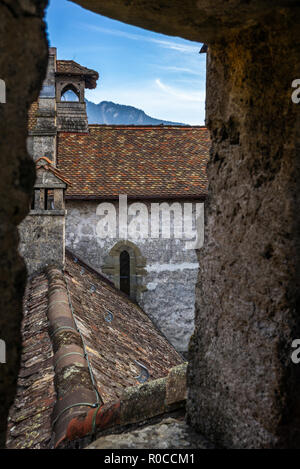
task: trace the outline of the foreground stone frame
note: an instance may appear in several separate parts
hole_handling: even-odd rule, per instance
[[[20,329],[22,317],[22,299],[26,282],[26,270],[25,265],[18,252],[18,235],[17,226],[25,217],[29,210],[35,175],[34,164],[26,152],[27,126],[27,115],[30,104],[37,99],[47,68],[47,45],[43,15],[47,1],[16,1],[0,1],[0,14],[1,18],[0,35],[1,50],[0,55],[0,74],[6,85],[6,103],[0,105],[0,149],[1,171],[0,200],[0,334],[6,345],[6,364],[0,364],[0,447],[4,446],[7,416],[9,408],[14,398],[19,365],[21,341]]]
[[[298,2],[291,0],[255,0],[247,4],[243,0],[223,1],[191,0],[182,5],[182,1],[152,0],[148,2],[113,0],[77,0],[81,5],[108,16],[146,28],[207,43],[209,47],[208,60],[207,124],[211,132],[212,148],[209,170],[210,197],[206,213],[206,244],[199,254],[200,266],[195,335],[191,343],[188,376],[188,418],[192,425],[220,444],[236,447],[299,447],[300,369],[290,361],[292,339],[300,337],[299,233],[300,229],[299,195],[300,167],[297,157],[300,124],[299,109],[291,100],[291,83],[298,75],[298,58],[300,14]],[[20,1],[7,0],[0,5],[2,21],[0,40],[3,45],[0,60],[0,69],[7,87],[7,103],[0,108],[0,151],[3,175],[0,192],[1,222],[0,331],[7,344],[7,365],[1,366],[0,399],[0,423],[3,436],[8,408],[13,399],[20,352],[21,303],[25,282],[25,267],[17,252],[18,237],[16,227],[27,214],[34,177],[33,164],[26,155],[25,145],[27,132],[26,114],[29,106],[37,97],[47,66],[47,47],[42,16],[46,1]]]

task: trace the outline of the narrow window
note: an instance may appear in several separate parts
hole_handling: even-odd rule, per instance
[[[49,190],[45,189],[44,194],[44,210],[47,210],[48,206],[48,191]]]
[[[125,250],[120,253],[120,290],[128,295],[130,295],[130,257],[127,251]]]
[[[54,208],[54,193],[53,189],[48,189],[47,192],[47,205],[46,209],[49,210],[53,210]]]

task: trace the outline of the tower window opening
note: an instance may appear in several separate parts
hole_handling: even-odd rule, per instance
[[[79,98],[75,91],[69,88],[68,88],[62,93],[61,97],[61,101],[64,102],[79,102]]]

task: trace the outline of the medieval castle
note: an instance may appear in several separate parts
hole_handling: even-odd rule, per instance
[[[190,226],[191,235],[197,237],[195,247],[201,247],[203,240],[203,202],[206,195],[207,185],[205,169],[208,156],[209,136],[205,127],[174,126],[120,126],[88,125],[84,92],[86,88],[95,88],[99,74],[72,61],[56,59],[56,48],[51,48],[47,75],[38,102],[33,105],[30,114],[28,148],[39,169],[35,188],[35,194],[30,213],[21,226],[21,252],[24,256],[30,273],[54,261],[64,265],[65,246],[75,257],[80,258],[107,278],[139,304],[180,353],[186,351],[193,328],[194,314],[194,290],[197,276],[198,262],[195,249],[187,248],[187,242],[183,235],[182,222]],[[114,233],[105,235],[104,221],[107,208],[116,218]],[[123,233],[121,227],[119,196],[126,196],[125,223],[130,229]],[[152,215],[156,208],[157,226],[151,233],[150,219],[145,222],[141,212],[152,208]],[[42,167],[51,169],[46,179]],[[164,236],[166,225],[170,232]]]

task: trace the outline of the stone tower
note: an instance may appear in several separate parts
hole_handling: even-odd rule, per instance
[[[35,125],[33,129],[29,131],[27,143],[28,151],[35,161],[42,156],[47,157],[55,166],[56,162],[56,139],[57,135],[56,120],[56,107],[55,90],[56,86],[55,81],[56,61],[56,48],[49,48],[49,54],[47,74],[40,93],[38,101],[34,104],[35,110]]]
[[[85,94],[85,88],[89,88],[92,89],[96,87],[96,82],[99,77],[98,73],[82,66],[71,60],[62,60],[57,61],[56,78],[56,95],[57,117],[57,131],[80,132],[88,133],[88,120],[86,111]],[[70,91],[73,96],[72,100],[67,96]]]
[[[83,66],[71,60],[57,60],[56,48],[49,48],[49,54],[47,74],[38,100],[33,106],[32,111],[34,115],[34,126],[29,132],[27,144],[29,152],[35,161],[41,157],[47,157],[56,167],[56,151],[57,131],[76,132],[88,132],[88,120],[86,111],[85,94],[85,88],[92,89],[96,87],[96,83],[99,77],[98,73]],[[68,100],[70,91],[73,96],[73,100]]]

